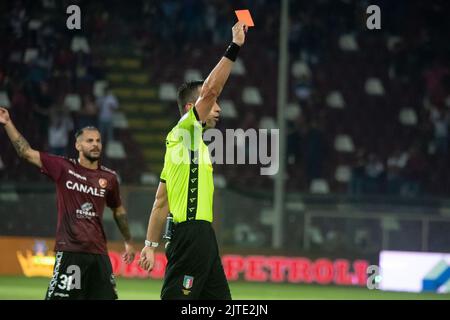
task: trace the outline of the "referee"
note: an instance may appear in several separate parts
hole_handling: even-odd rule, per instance
[[[215,127],[221,111],[217,100],[227,80],[239,50],[245,41],[245,35],[248,29],[242,22],[237,22],[232,29],[233,42],[229,46],[221,59],[205,80],[185,83],[178,90],[178,105],[182,116],[177,125],[171,130],[166,139],[166,151],[163,171],[150,217],[146,241],[141,253],[140,265],[143,269],[151,271],[154,265],[154,252],[157,247],[169,212],[173,215],[174,228],[172,238],[166,250],[168,262],[161,294],[161,299],[215,299],[230,300],[231,295],[219,254],[216,237],[211,224],[213,220],[213,170],[208,149],[202,138],[203,129]]]

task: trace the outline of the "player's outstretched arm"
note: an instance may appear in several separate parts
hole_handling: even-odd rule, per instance
[[[195,105],[196,110],[201,121],[205,122],[213,106],[221,92],[228,78],[239,48],[245,43],[245,34],[249,28],[241,22],[237,22],[232,28],[233,42],[227,50],[224,57],[222,57],[218,64],[214,68],[206,79],[201,89],[199,97]]]
[[[27,141],[18,131],[15,127],[12,121],[6,108],[0,107],[0,122],[4,127],[8,136],[12,143],[19,157],[26,159],[29,162],[41,168],[42,168],[42,163],[40,158],[40,154],[37,150],[32,149]]]
[[[165,183],[161,182],[158,187],[154,204],[150,215],[149,222],[146,239],[152,242],[158,242],[160,241],[163,230],[169,211],[167,191]],[[139,261],[141,267],[149,272],[153,269],[154,263],[154,255],[155,247],[151,247],[145,246],[142,250],[141,254],[140,263]]]
[[[131,243],[132,239],[131,238],[131,234],[129,228],[128,220],[126,211],[124,207],[120,205],[120,207],[112,209],[114,218],[115,221],[125,241],[125,252],[122,257],[125,262],[129,265],[134,259],[135,255],[135,251],[133,246]]]

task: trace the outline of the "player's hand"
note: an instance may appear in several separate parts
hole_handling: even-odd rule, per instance
[[[128,264],[130,264],[134,261],[135,255],[135,250],[133,246],[130,243],[126,242],[125,243],[125,252],[122,256],[123,261]]]
[[[11,121],[8,110],[6,108],[2,107],[0,107],[0,124],[1,124],[5,125]]]
[[[239,21],[233,26],[232,31],[233,39],[232,41],[238,45],[241,46],[244,44],[245,40],[245,35],[248,30],[248,26],[246,26],[243,22]]]
[[[140,267],[145,270],[149,272],[151,272],[154,266],[155,257],[154,252],[155,248],[147,247],[147,246],[142,249],[140,258],[139,263]]]

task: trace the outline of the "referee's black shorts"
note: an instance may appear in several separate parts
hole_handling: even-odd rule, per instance
[[[107,255],[57,251],[53,274],[48,288],[45,299],[50,300],[113,300],[117,299],[116,284],[110,260]]]
[[[210,222],[199,220],[183,222],[176,225],[172,239],[166,250],[166,254],[168,262],[161,294],[161,299],[179,299],[230,300],[231,296],[228,284],[220,258],[214,230]]]

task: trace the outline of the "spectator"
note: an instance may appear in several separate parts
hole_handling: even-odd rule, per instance
[[[310,79],[306,76],[303,75],[298,81],[295,87],[295,92],[296,96],[299,100],[300,103],[304,103],[306,101],[310,99],[312,89],[311,88],[311,83]]]
[[[388,158],[387,163],[387,192],[392,195],[398,195],[404,182],[403,171],[405,167],[408,160],[408,152],[402,152],[400,148],[397,148],[392,155]]]
[[[67,148],[69,141],[69,134],[73,129],[73,122],[69,115],[65,110],[61,109],[55,109],[51,111],[50,126],[48,132],[48,144],[50,149],[50,153],[61,156],[66,155]]]
[[[365,172],[366,162],[366,157],[364,149],[359,149],[356,153],[356,158],[352,168],[350,184],[349,185],[349,190],[350,194],[355,195],[359,195],[363,193],[364,189]]]
[[[323,131],[319,127],[317,122],[313,120],[310,128],[305,137],[304,148],[306,167],[306,173],[309,185],[313,179],[322,177],[322,172],[323,162],[325,155],[325,139]]]
[[[47,81],[40,81],[38,89],[35,96],[35,102],[33,112],[34,110],[34,116],[37,120],[39,133],[40,137],[44,138],[47,134],[49,125],[49,118],[50,110],[54,102],[54,101],[50,93],[49,86]]]
[[[421,192],[422,186],[423,177],[426,167],[426,163],[423,156],[421,152],[417,146],[413,146],[410,150],[409,157],[405,169],[405,174],[406,182],[403,187],[401,191],[402,195],[413,196],[417,195]]]
[[[287,124],[288,128],[287,141],[287,158],[289,164],[299,164],[300,160],[301,152],[300,153],[301,139],[302,139],[301,134],[299,121],[289,121]]]
[[[450,116],[449,111],[443,108],[432,108],[430,115],[430,120],[432,121],[434,129],[434,145],[436,149],[436,153],[439,154],[446,155],[448,151],[449,138],[448,133],[448,129],[450,122]]]
[[[377,154],[371,153],[368,158],[368,161],[365,167],[365,173],[366,177],[365,182],[365,191],[369,193],[381,193],[381,188],[384,170],[384,166]]]
[[[113,133],[113,117],[114,111],[119,108],[119,104],[117,99],[110,88],[106,87],[104,96],[99,98],[97,102],[99,113],[99,129],[101,133],[104,140],[104,144],[108,143],[114,140]]]
[[[78,115],[78,127],[79,129],[83,128],[87,126],[93,126],[97,127],[97,107],[95,103],[94,97],[90,94],[86,94],[83,96],[83,100],[82,107]]]

